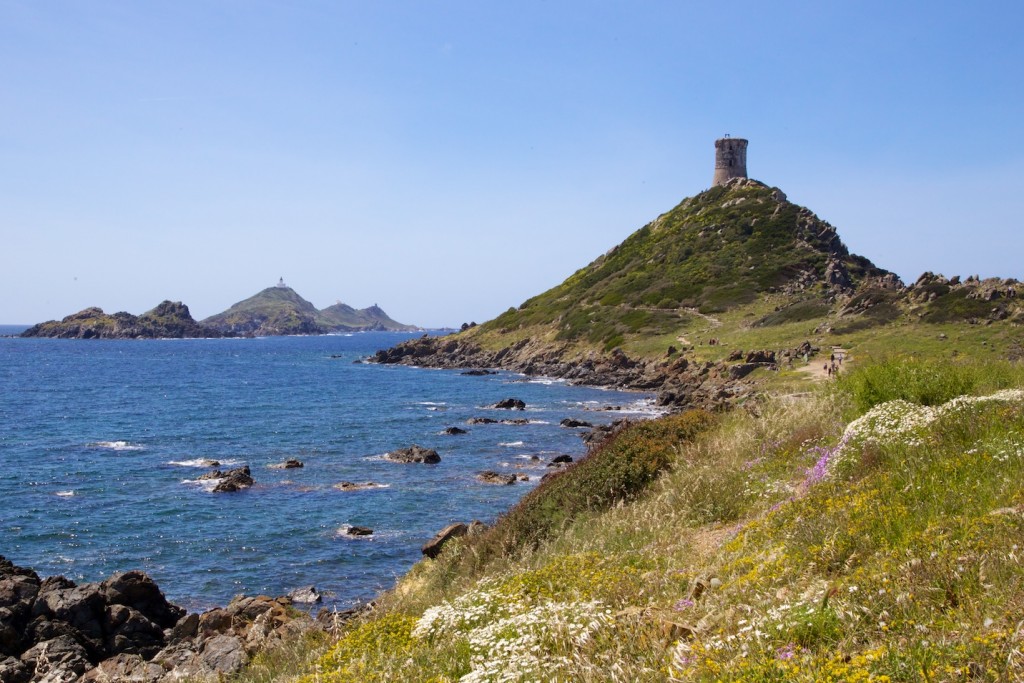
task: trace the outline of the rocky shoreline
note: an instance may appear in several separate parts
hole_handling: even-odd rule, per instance
[[[119,573],[102,582],[77,584],[63,577],[40,578],[34,571],[17,566],[0,555],[0,681],[7,683],[72,683],[78,681],[132,681],[136,683],[168,683],[181,680],[214,681],[241,670],[256,653],[314,629],[327,629],[332,613],[322,611],[320,621],[295,607],[289,597],[238,596],[225,607],[194,614],[168,602],[154,581],[140,570]]]
[[[754,387],[745,377],[758,368],[776,369],[785,360],[817,355],[818,349],[807,342],[793,349],[752,351],[727,361],[713,362],[694,362],[672,348],[665,358],[654,360],[633,359],[617,348],[608,354],[591,353],[583,357],[574,356],[568,344],[553,344],[524,339],[497,351],[489,351],[470,339],[452,335],[443,337],[423,336],[377,352],[369,362],[478,371],[498,368],[531,376],[542,376],[563,379],[575,384],[652,392],[657,394],[656,404],[673,410],[696,407],[712,410],[722,409],[751,393]]]

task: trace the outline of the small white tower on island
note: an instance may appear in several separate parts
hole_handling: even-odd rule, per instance
[[[276,286],[278,288],[287,288],[287,286],[284,281],[282,276],[280,279],[279,277],[279,281]]]

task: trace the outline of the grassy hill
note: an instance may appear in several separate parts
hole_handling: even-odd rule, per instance
[[[540,326],[551,326],[554,340],[584,341],[610,349],[632,337],[666,333],[694,320],[696,314],[714,314],[752,303],[764,294],[783,293],[806,300],[804,316],[813,317],[824,312],[837,295],[852,292],[871,281],[893,285],[897,279],[864,258],[851,255],[833,228],[804,208],[788,202],[780,190],[746,179],[710,189],[685,201],[628,237],[625,241],[554,288],[527,301],[479,328],[476,334],[505,333]]]

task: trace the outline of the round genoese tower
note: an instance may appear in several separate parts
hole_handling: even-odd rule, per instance
[[[716,154],[713,186],[720,186],[734,178],[747,178],[746,161],[746,153],[748,140],[740,138],[732,138],[727,135],[715,141]]]

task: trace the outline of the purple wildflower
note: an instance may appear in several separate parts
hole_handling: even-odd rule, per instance
[[[674,605],[673,609],[676,611],[682,611],[687,608],[691,607],[696,603],[691,599],[685,598],[677,601]]]
[[[784,646],[776,650],[776,656],[779,660],[786,661],[795,657],[797,653],[797,647],[794,643],[789,643]]]

